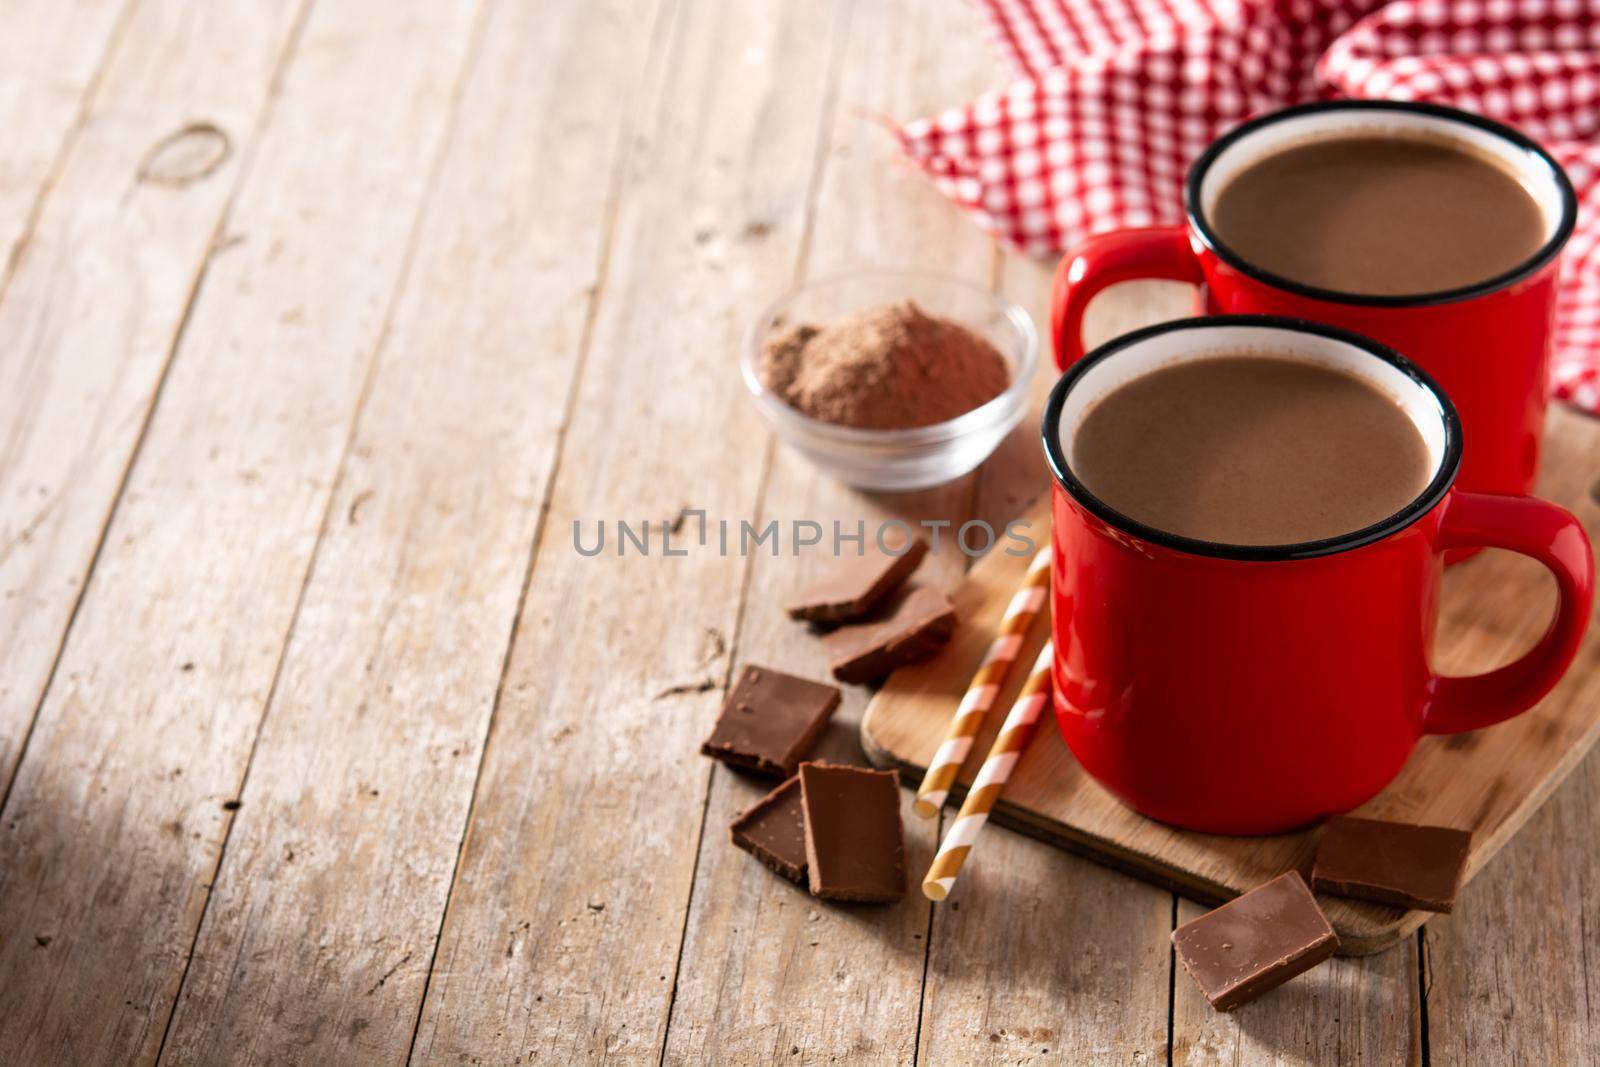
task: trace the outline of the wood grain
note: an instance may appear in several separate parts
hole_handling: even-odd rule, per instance
[[[936,908],[922,1019],[921,1062],[928,1064],[1046,1062],[1108,1064],[1157,1064],[1166,1060],[1171,895],[1009,830],[987,829],[950,899]]]
[[[299,4],[205,5],[159,2],[140,7],[104,73],[82,132],[74,138],[0,304],[0,442],[0,797],[7,789],[114,502],[159,385],[172,346],[259,122]],[[178,189],[138,181],[139,168],[154,145],[201,117],[226,133],[236,150],[211,173]],[[49,32],[63,35],[92,29],[80,12]],[[30,45],[26,30],[11,37],[9,8],[3,51]],[[40,115],[65,116],[60,102],[40,104]],[[23,154],[24,183],[38,171]],[[76,10],[63,4],[50,10],[52,19]],[[31,41],[49,55],[46,40]]]
[[[1600,753],[1592,752],[1496,860],[1463,891],[1455,913],[1432,921],[1424,928],[1431,1060],[1436,1065],[1479,1061],[1491,1049],[1499,1062],[1590,1067],[1600,1063],[1600,895]]]
[[[760,427],[743,394],[735,363],[749,314],[788,283],[797,257],[839,27],[831,10],[767,0],[742,4],[683,3],[672,12],[635,116],[607,274],[551,500],[547,536],[540,543],[422,1016],[414,1059],[423,1063],[508,1062],[531,1056],[654,1062],[660,1054],[706,795],[707,768],[696,751],[715,714],[726,675],[746,562],[717,552],[717,521],[751,518],[760,480]],[[617,555],[616,520],[652,522],[651,555]],[[696,544],[696,518],[684,517],[670,558],[662,556],[661,530],[686,509],[704,509],[710,526],[707,546]],[[601,520],[609,527],[606,552],[588,558],[574,549],[575,522],[589,545]]]
[[[630,5],[611,3],[542,8],[498,3],[486,22],[409,278],[382,351],[255,754],[165,1052],[169,1062],[403,1062],[409,1049],[565,411],[561,403],[529,403],[568,394],[579,358],[590,293],[599,273],[612,183],[617,164],[622,106],[636,86],[652,25]],[[561,62],[528,64],[527,43],[544,39]]]
[[[133,0],[15,0],[4,9],[5,31],[0,37],[0,128],[5,134],[5,150],[0,162],[0,294],[4,293],[12,267],[20,257],[42,201],[79,129],[93,87],[125,25]]]
[[[729,844],[727,824],[769,786],[717,765],[712,776],[665,1059],[671,1063],[801,1061],[910,1062],[914,1055],[930,907],[915,886],[915,875],[931,861],[936,825],[913,815],[908,792],[902,805],[912,886],[906,899],[890,907],[833,906],[788,886]],[[913,18],[911,1],[853,5],[838,92],[803,275],[814,278],[862,268],[917,268],[939,259],[945,271],[988,285],[994,248],[983,235],[957,216],[927,182],[895,163],[898,148],[879,126],[858,113],[916,114],[975,93],[992,73],[987,56],[960,43],[976,29],[976,14],[958,5],[939,5]],[[771,473],[757,513],[759,522],[805,520],[873,531],[885,520],[964,519],[971,502],[972,477],[927,492],[868,495],[845,487],[769,437],[764,442]],[[750,662],[828,680],[826,659],[816,636],[782,612],[785,601],[835,562],[830,542],[799,555],[752,557],[733,669]],[[822,749],[832,758],[865,762],[852,737],[868,695],[866,687],[850,686]],[[918,579],[955,584],[967,562],[945,536],[943,551],[927,557]]]
[[[1600,736],[1600,630],[1591,630],[1568,676],[1538,708],[1505,724],[1461,738],[1426,737],[1395,782],[1360,810],[1365,814],[1471,829],[1476,834],[1466,876],[1470,878],[1500,849]],[[1042,732],[1014,775],[995,817],[1169,885],[1202,902],[1218,902],[1310,859],[1314,833],[1264,838],[1228,838],[1182,832],[1139,817],[1083,775],[1055,731]],[[1026,562],[997,554],[974,570],[974,580],[989,593],[971,593],[983,624],[958,634],[953,648],[933,664],[897,673],[870,708],[863,724],[864,741],[873,754],[916,772],[938,744],[941,726]],[[1445,669],[1484,669],[1533,641],[1549,622],[1548,580],[1507,554],[1494,551],[1447,571],[1440,658]],[[1563,409],[1551,413],[1540,494],[1572,508],[1594,538],[1600,538],[1600,506],[1588,495],[1600,446],[1600,423]],[[1348,954],[1366,954],[1393,945],[1426,921],[1423,913],[1329,898],[1326,907]],[[1049,528],[1041,511],[1037,528]]]
[[[0,846],[0,988],[0,1042],[16,1062],[124,1062],[155,1057],[296,604],[359,394],[407,253],[415,212],[439,146],[471,23],[471,7],[418,1],[320,6],[307,23],[273,115],[231,218],[241,242],[211,263],[71,633],[6,809]],[[256,57],[262,37],[281,39],[289,12],[245,4],[259,21],[208,17],[212,5],[184,5],[179,25],[206,29],[194,43],[238,64]],[[169,50],[150,45],[124,53],[151,68],[170,63]],[[145,115],[141,98],[108,109]],[[419,33],[430,41],[427,49],[396,48]],[[159,196],[182,197],[183,189],[163,184]]]

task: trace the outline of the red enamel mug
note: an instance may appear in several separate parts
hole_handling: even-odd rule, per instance
[[[1160,821],[1199,831],[1262,835],[1295,829],[1366,802],[1397,775],[1421,736],[1475,730],[1520,714],[1545,696],[1570,665],[1590,617],[1594,561],[1585,531],[1573,516],[1554,504],[1524,496],[1480,494],[1455,488],[1464,437],[1447,394],[1425,372],[1383,345],[1335,327],[1270,316],[1221,316],[1174,321],[1122,336],[1075,362],[1053,388],[1043,419],[1042,440],[1053,475],[1053,610],[1055,713],[1063,738],[1084,770],[1129,806]],[[1118,512],[1090,492],[1073,473],[1072,433],[1088,407],[1122,382],[1173,362],[1252,348],[1357,374],[1398,403],[1424,439],[1433,474],[1424,491],[1402,510],[1374,525],[1331,539],[1283,546],[1239,546],[1199,541],[1154,529]],[[1445,551],[1484,547],[1509,549],[1540,561],[1555,576],[1559,599],[1550,629],[1530,652],[1510,664],[1473,677],[1439,677],[1430,666]]]
[[[1186,225],[1117,231],[1090,238],[1063,259],[1056,276],[1052,316],[1057,364],[1064,369],[1082,356],[1082,316],[1092,296],[1113,283],[1154,277],[1203,285],[1208,312],[1277,314],[1334,324],[1378,340],[1411,358],[1442,384],[1458,408],[1468,439],[1460,477],[1462,487],[1479,491],[1525,494],[1533,489],[1541,447],[1556,296],[1557,257],[1575,226],[1576,196],[1563,170],[1540,146],[1517,131],[1468,112],[1430,104],[1390,101],[1331,101],[1298,106],[1250,120],[1214,142],[1191,166],[1185,188]],[[1243,168],[1285,146],[1323,137],[1373,132],[1448,137],[1490,155],[1508,168],[1535,199],[1545,220],[1545,242],[1533,256],[1507,273],[1461,289],[1410,296],[1362,296],[1302,285],[1251,264],[1224,244],[1208,220],[1220,190]]]

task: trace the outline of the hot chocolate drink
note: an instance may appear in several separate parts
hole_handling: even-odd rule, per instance
[[[1431,479],[1433,463],[1417,426],[1394,399],[1366,380],[1329,366],[1272,353],[1238,352],[1192,358],[1151,371],[1111,390],[1086,411],[1071,436],[1069,466],[1090,492],[1122,514],[1161,531],[1210,542],[1250,546],[1295,544],[1348,534],[1390,517],[1418,497]]]
[[[1222,187],[1208,213],[1223,244],[1253,265],[1294,282],[1361,296],[1423,295],[1469,286],[1506,273],[1533,257],[1549,234],[1538,203],[1507,168],[1464,144],[1453,140],[1367,133],[1311,141],[1277,151],[1248,165]]]

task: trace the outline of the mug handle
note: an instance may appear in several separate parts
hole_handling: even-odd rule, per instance
[[[1147,279],[1173,280],[1201,286],[1205,279],[1184,226],[1165,226],[1118,230],[1090,237],[1060,261],[1053,284],[1052,335],[1057,368],[1064,371],[1085,354],[1082,336],[1082,317],[1092,298],[1105,288],[1124,281]]]
[[[1564,509],[1538,498],[1458,492],[1447,503],[1440,530],[1440,549],[1493,547],[1507,549],[1531,557],[1549,569],[1557,581],[1558,599],[1554,619],[1535,647],[1514,662],[1477,676],[1435,678],[1432,698],[1423,717],[1423,733],[1450,734],[1491,726],[1528,710],[1551,690],[1574,659],[1589,619],[1593,597],[1594,563],[1590,542],[1580,522]]]

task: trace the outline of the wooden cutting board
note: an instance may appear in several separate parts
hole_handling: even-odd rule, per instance
[[[1475,834],[1465,877],[1471,879],[1518,830],[1600,737],[1600,627],[1592,626],[1575,663],[1558,688],[1534,710],[1504,724],[1470,734],[1425,738],[1396,781],[1361,809],[1359,814],[1469,829]],[[1047,718],[1018,767],[993,817],[995,821],[1110,865],[1206,904],[1219,904],[1291,867],[1309,873],[1317,831],[1255,839],[1184,832],[1146,818],[1121,804],[1084,774]],[[862,742],[871,758],[919,780],[1029,561],[994,552],[976,565],[954,596],[963,621],[949,647],[933,660],[894,673],[871,703],[861,724]],[[1447,570],[1436,664],[1445,673],[1475,673],[1506,661],[1530,646],[1548,622],[1554,598],[1554,581],[1534,562],[1505,552],[1487,552]],[[1600,507],[1593,496],[1600,473],[1600,422],[1561,408],[1551,414],[1540,494],[1573,510],[1600,545]],[[1349,956],[1371,954],[1398,943],[1430,917],[1425,913],[1322,896],[1321,901]],[[1000,699],[962,774],[951,803],[959,803],[1022,679],[1020,670]],[[1033,535],[1042,545],[1049,537],[1048,496],[1030,510]],[[1047,635],[1041,619],[1019,659],[1029,664]]]

